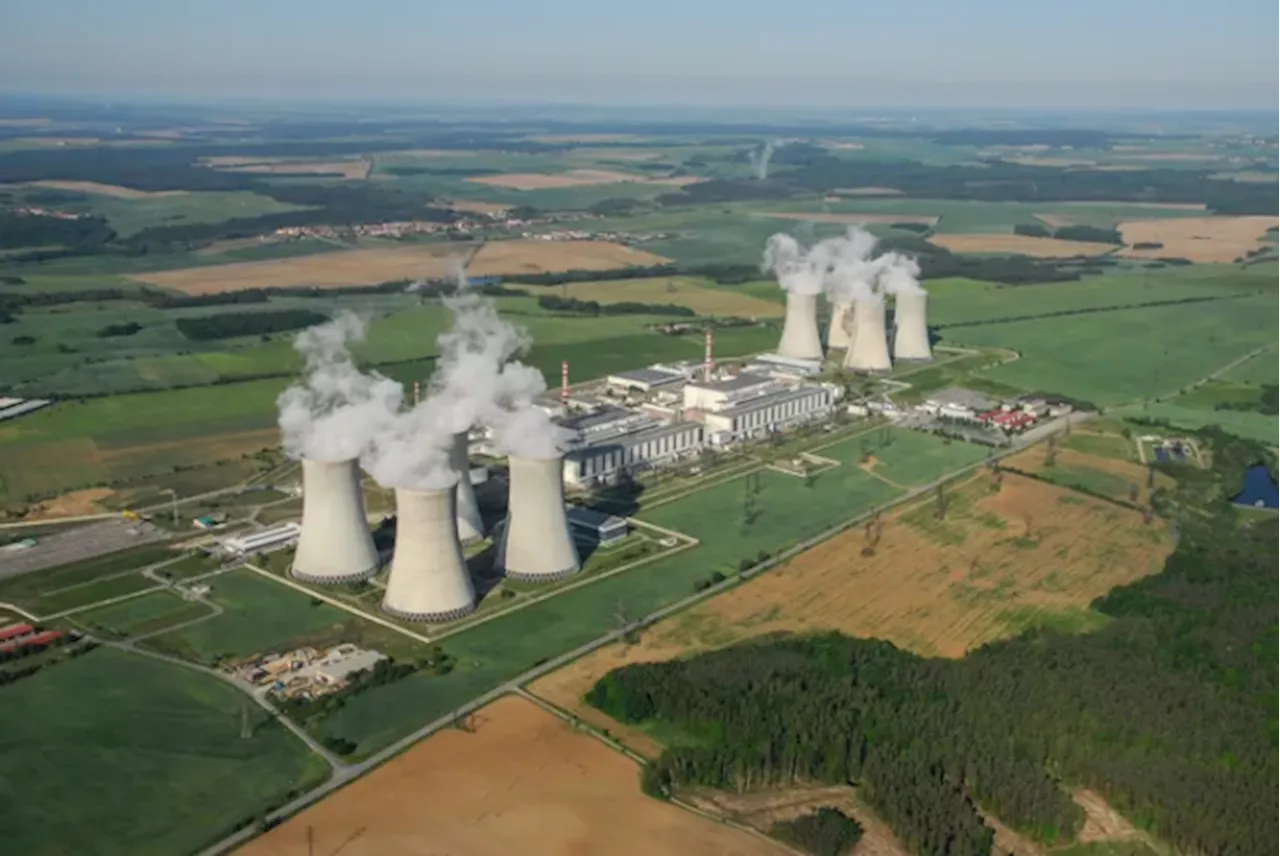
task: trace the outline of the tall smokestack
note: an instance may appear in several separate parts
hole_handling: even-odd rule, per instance
[[[854,305],[854,325],[853,344],[848,350],[843,366],[848,369],[870,372],[889,371],[892,367],[888,349],[885,319],[885,306],[882,298],[856,301]]]
[[[827,345],[828,349],[847,349],[852,345],[853,333],[853,321],[854,317],[852,301],[833,301],[831,305],[832,311],[828,330]]]
[[[366,579],[378,571],[379,559],[367,521],[356,460],[330,461],[302,459],[303,497],[302,530],[298,543],[291,572],[296,579],[316,583],[340,583]]]
[[[419,381],[414,381],[413,386],[413,403],[415,407],[420,403],[421,386]]]
[[[443,622],[455,620],[473,611],[475,607],[475,593],[458,538],[454,488],[449,487],[430,490],[396,489],[397,524],[394,555],[382,605],[383,612],[408,621]]]
[[[563,496],[562,457],[526,458],[511,456],[509,460],[509,509],[496,564],[510,579],[534,582],[558,580],[572,575],[580,569],[579,558],[569,530]]]
[[[567,414],[569,398],[569,362],[566,360],[561,363],[561,404]]]
[[[714,367],[713,356],[713,330],[709,328],[705,331],[704,344],[704,381],[710,381],[712,376]]]
[[[483,538],[483,524],[474,490],[470,477],[470,465],[468,451],[468,431],[454,433],[449,452],[449,467],[459,478],[455,489],[456,499],[456,513],[458,535],[463,542]]]
[[[788,290],[786,297],[786,314],[782,335],[777,351],[779,356],[799,359],[822,360],[823,354],[818,330],[817,315],[818,294],[803,294]]]
[[[914,291],[905,291],[897,294],[895,304],[894,358],[898,360],[928,360],[932,359],[927,321],[927,293],[921,289]]]

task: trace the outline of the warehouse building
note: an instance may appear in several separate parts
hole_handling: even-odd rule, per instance
[[[586,543],[607,546],[625,538],[629,529],[625,519],[610,515],[591,509],[576,507],[568,510],[567,517],[575,538]]]
[[[239,536],[224,538],[220,543],[228,552],[238,555],[272,551],[290,545],[298,539],[303,528],[295,522],[288,522],[271,528]]]
[[[687,373],[680,369],[663,365],[654,365],[646,368],[625,371],[606,376],[606,385],[612,390],[625,392],[633,390],[648,394],[662,388],[670,388],[687,381]]]
[[[706,440],[715,446],[755,438],[829,416],[834,405],[834,391],[828,386],[802,386],[755,397],[715,411],[703,411],[698,416],[706,428]]]

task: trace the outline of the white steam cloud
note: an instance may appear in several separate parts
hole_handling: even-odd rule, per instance
[[[767,180],[770,160],[779,146],[775,141],[766,141],[760,148],[749,151],[748,158],[757,180]]]
[[[895,252],[873,256],[878,238],[860,227],[851,227],[844,235],[823,240],[806,249],[794,237],[782,233],[771,236],[767,242],[761,269],[773,273],[785,292],[807,295],[825,294],[833,302],[867,301],[880,302],[885,294],[923,293],[918,281],[920,269],[915,260]]]
[[[393,422],[403,397],[403,389],[399,383],[375,373],[363,373],[356,368],[349,353],[349,344],[364,340],[365,322],[347,311],[331,321],[303,331],[295,338],[295,347],[304,360],[303,381],[285,390],[278,398],[278,419],[285,451],[290,457],[332,461],[346,460],[359,457],[373,439]]]

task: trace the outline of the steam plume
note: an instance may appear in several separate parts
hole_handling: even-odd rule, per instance
[[[769,164],[772,156],[779,145],[773,141],[765,141],[759,150],[753,149],[747,155],[757,180],[767,180]]]
[[[877,260],[881,268],[879,282],[882,289],[888,294],[897,295],[925,293],[918,280],[920,268],[917,262],[913,259],[891,251]]]
[[[304,360],[304,381],[288,388],[278,398],[278,419],[285,451],[290,457],[336,461],[358,457],[373,439],[393,421],[402,400],[403,390],[400,384],[375,372],[363,373],[355,367],[348,349],[349,343],[362,341],[365,334],[365,323],[352,313],[343,312],[331,321],[305,330],[295,338],[295,347]]]

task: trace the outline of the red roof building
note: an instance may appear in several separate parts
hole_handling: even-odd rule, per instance
[[[27,639],[22,640],[21,644],[24,646],[41,646],[50,644],[56,641],[65,635],[61,630],[50,630],[41,632]]]
[[[17,639],[29,635],[35,631],[34,625],[26,623],[21,623],[17,624],[13,624],[0,628],[0,641],[5,641]]]

